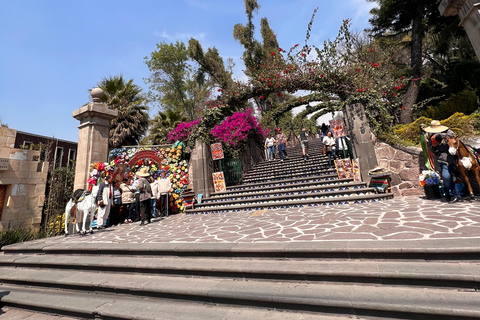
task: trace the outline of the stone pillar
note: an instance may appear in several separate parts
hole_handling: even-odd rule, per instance
[[[476,53],[478,59],[480,60],[480,0],[444,0],[439,4],[439,9],[440,13],[444,16],[453,16],[458,15],[460,19],[460,25],[464,28],[471,43]]]
[[[357,104],[353,104],[345,107],[347,124],[352,145],[357,157],[358,157],[362,179],[365,183],[369,181],[368,171],[372,169],[378,165],[374,145],[372,140],[372,136],[363,105],[359,103]]]
[[[199,141],[196,141],[195,149],[192,152],[190,161],[192,165],[193,181],[193,189],[197,197],[200,193],[204,197],[208,197],[212,194],[214,190],[212,172],[213,174],[213,168],[212,166],[213,162],[210,149],[208,145]]]
[[[110,121],[118,116],[118,111],[109,109],[105,104],[101,103],[101,99],[103,96],[103,90],[96,88],[91,91],[93,102],[88,104],[73,112],[72,116],[76,119],[80,121],[79,130],[79,135],[75,174],[74,189],[87,189],[87,181],[90,169],[90,164],[99,161],[104,162],[108,160],[108,141],[109,137]]]

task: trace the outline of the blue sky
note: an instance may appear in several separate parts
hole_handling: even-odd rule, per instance
[[[235,77],[242,78],[242,48],[232,37],[233,26],[238,23],[246,24],[243,0],[138,0],[134,1],[116,0],[73,0],[18,0],[3,2],[0,14],[0,119],[10,127],[22,131],[74,141],[78,140],[78,121],[71,117],[72,112],[89,101],[89,90],[104,77],[121,74],[127,79],[132,79],[147,92],[148,88],[143,79],[149,76],[149,71],[142,59],[156,49],[156,44],[162,42],[188,41],[192,36],[200,41],[204,48],[215,46],[225,60],[232,57],[236,64]],[[361,31],[368,26],[369,12],[373,5],[365,0],[257,0],[261,7],[255,19],[258,32],[260,17],[267,17],[282,48],[287,49],[298,43],[304,43],[307,25],[315,8],[319,7],[308,44],[321,45],[326,38],[334,39],[344,18],[352,20],[352,30]],[[159,110],[152,110],[151,115],[155,114]]]

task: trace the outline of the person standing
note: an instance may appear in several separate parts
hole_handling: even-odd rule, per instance
[[[160,178],[157,183],[158,183],[158,193],[160,205],[159,208],[159,216],[161,217],[163,216],[168,217],[168,210],[169,194],[171,187],[171,182],[169,178],[167,177],[165,169],[160,172]]]
[[[448,139],[455,137],[455,133],[447,127],[440,124],[440,121],[436,120],[432,120],[430,126],[424,129],[425,132],[433,134],[430,139],[434,155],[439,165],[438,171],[439,171],[442,178],[445,196],[448,203],[453,203],[460,200],[460,196],[457,190],[456,190],[454,181],[452,177],[453,172],[457,165],[457,157],[449,153]]]
[[[120,182],[118,181],[114,181],[113,184],[113,202],[111,210],[109,217],[110,217],[110,225],[116,225],[120,223],[123,223],[123,219],[120,218],[122,203],[122,193],[120,187]]]
[[[150,182],[152,193],[151,203],[151,207],[152,217],[156,217],[156,214],[157,200],[159,196],[158,191],[158,180],[153,178],[154,177],[150,176]]]
[[[303,158],[304,161],[306,161],[309,156],[308,152],[309,148],[309,145],[308,134],[306,131],[305,127],[303,127],[299,134],[299,138],[301,143]]]
[[[108,219],[112,205],[113,192],[111,182],[112,184],[113,179],[111,175],[109,175],[105,177],[105,180],[100,185],[97,197],[97,205],[99,206],[97,216],[97,229],[104,229],[106,226],[106,220]]]
[[[134,206],[135,199],[134,194],[135,192],[132,187],[131,184],[132,181],[130,179],[126,178],[120,186],[120,187],[122,191],[122,212],[123,212],[122,216],[124,220],[124,223],[130,223],[134,221],[135,219],[135,213],[134,209],[135,205]]]
[[[322,142],[326,147],[326,153],[328,156],[328,163],[330,170],[332,167],[332,156],[335,160],[335,148],[334,150],[335,144],[336,146],[335,140],[332,136],[332,134],[329,130],[329,132],[327,132],[327,136],[324,137]]]
[[[150,184],[146,178],[150,176],[150,174],[147,167],[142,167],[137,174],[138,178],[138,183],[139,199],[140,203],[139,208],[140,212],[141,224],[139,225],[145,225],[151,222],[151,212],[150,203],[151,205],[152,192]]]
[[[270,161],[274,159],[275,153],[275,142],[276,142],[271,133],[270,133],[268,137],[265,141],[265,149],[267,150],[268,154],[268,160]]]
[[[277,132],[276,139],[280,159],[280,161],[284,161],[284,155],[288,160],[288,155],[286,151],[286,146],[288,145],[287,141],[287,137],[282,133],[280,127]]]

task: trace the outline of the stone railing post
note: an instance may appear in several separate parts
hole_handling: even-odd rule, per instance
[[[208,145],[199,141],[196,141],[195,147],[191,155],[191,159],[193,175],[193,189],[196,195],[201,194],[205,197],[209,197],[213,192],[214,190],[212,172],[213,174],[213,169],[211,165],[213,160],[212,159],[211,151]]]
[[[376,167],[378,163],[372,138],[372,136],[363,105],[359,103],[356,104],[348,105],[345,109],[347,117],[347,124],[353,148],[359,160],[360,169],[362,180],[365,182],[369,182],[368,171]]]
[[[80,121],[76,163],[74,189],[86,189],[89,176],[89,172],[90,164],[98,161],[103,162],[107,161],[108,157],[108,145],[110,125],[110,121],[118,116],[118,111],[110,109],[105,104],[101,103],[101,99],[104,93],[100,88],[95,88],[90,92],[94,101],[73,112],[72,116],[76,119]]]

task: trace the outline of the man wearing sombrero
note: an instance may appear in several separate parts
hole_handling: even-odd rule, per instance
[[[436,120],[432,120],[430,126],[424,129],[428,133],[432,134],[430,139],[433,151],[437,161],[440,167],[436,169],[440,172],[443,182],[444,191],[446,200],[450,203],[459,202],[460,196],[455,188],[455,184],[452,178],[452,174],[457,163],[456,156],[452,155],[448,152],[449,147],[448,144],[448,139],[455,137],[455,133],[446,126],[440,124],[440,121]]]

